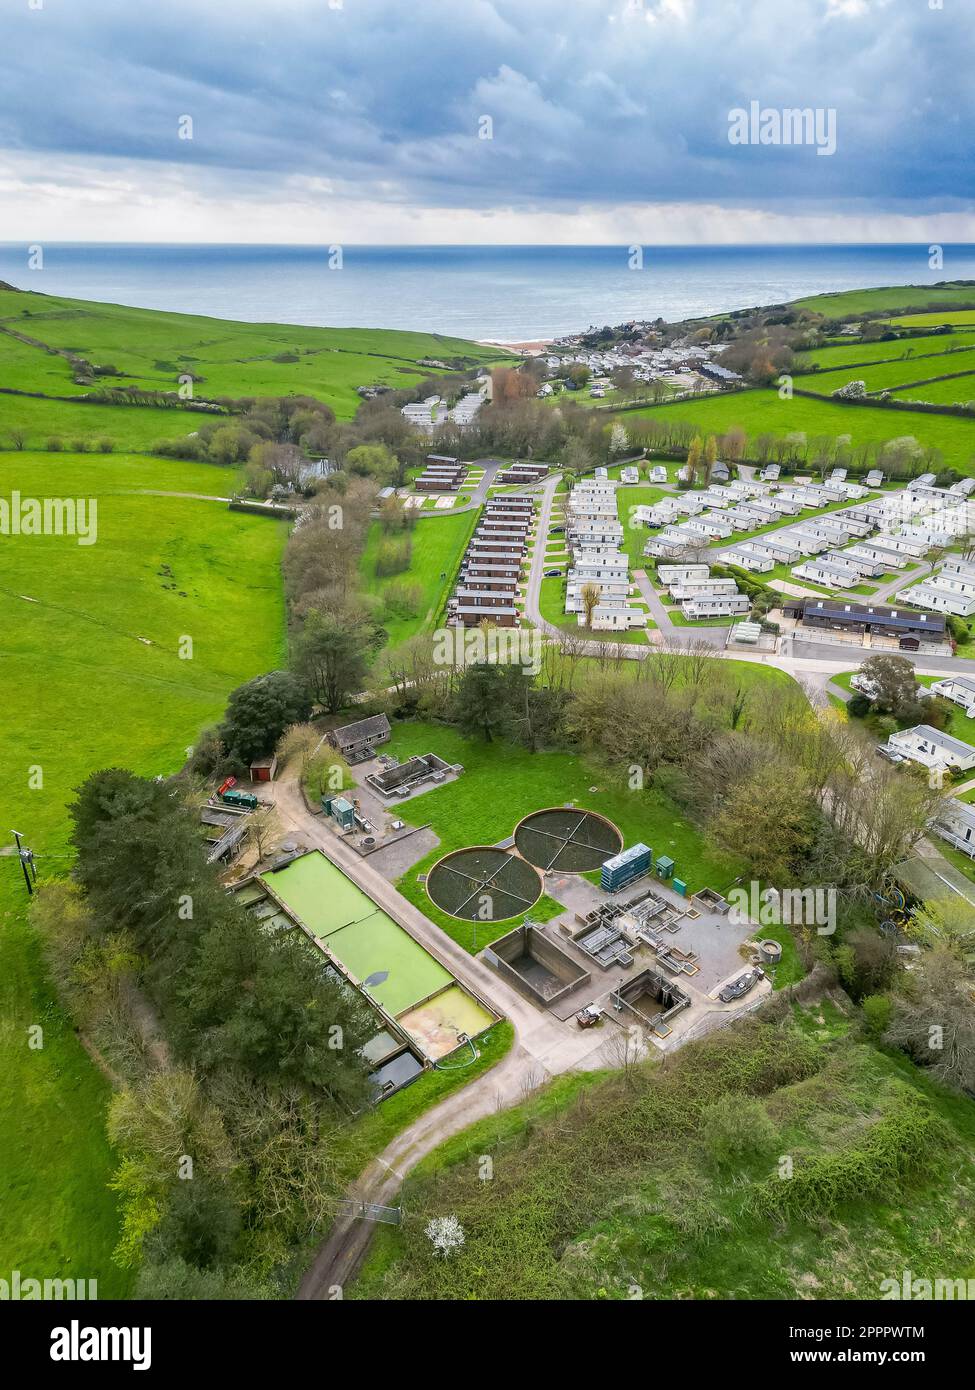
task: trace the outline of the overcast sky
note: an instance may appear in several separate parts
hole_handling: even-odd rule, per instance
[[[975,241],[971,140],[974,95],[972,1],[875,0],[307,0],[0,0],[5,75],[0,100],[0,239],[309,242],[534,242]],[[835,109],[836,153],[821,157],[812,146],[730,144],[729,110],[761,106]]]

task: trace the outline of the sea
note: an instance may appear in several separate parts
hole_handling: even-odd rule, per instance
[[[943,245],[941,269],[931,270],[927,244],[694,246],[514,245],[357,246],[46,243],[40,247],[0,242],[0,279],[19,288],[100,301],[248,321],[343,327],[412,329],[499,343],[539,342],[590,327],[636,319],[677,320],[829,291],[896,284],[928,285],[946,279],[975,279],[975,245]]]

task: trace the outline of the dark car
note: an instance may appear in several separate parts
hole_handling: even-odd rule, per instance
[[[761,977],[761,972],[757,970],[750,970],[733,980],[720,991],[718,997],[721,1002],[731,1002],[740,998],[747,994]]]
[[[543,571],[543,577],[561,577],[562,571],[558,569],[550,569]]]

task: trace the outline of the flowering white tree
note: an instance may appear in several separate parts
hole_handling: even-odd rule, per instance
[[[465,1233],[456,1216],[451,1215],[431,1219],[426,1228],[425,1233],[434,1248],[446,1258],[452,1250],[462,1247],[465,1242]]]
[[[832,392],[833,398],[848,399],[863,399],[867,394],[867,389],[865,381],[861,380],[852,380],[842,387]]]
[[[619,423],[615,423],[612,428],[611,432],[610,449],[611,454],[615,456],[622,455],[626,450],[628,446],[628,435],[626,430],[623,425]]]

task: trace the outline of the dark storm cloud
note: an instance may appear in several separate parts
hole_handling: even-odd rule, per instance
[[[876,208],[962,205],[971,196],[972,29],[960,3],[933,10],[920,0],[576,0],[361,0],[265,3],[171,0],[166,4],[48,0],[36,11],[24,0],[7,0],[0,15],[6,50],[0,145],[12,152],[142,162],[145,182],[157,164],[196,165],[221,193],[275,189],[302,179],[327,180],[340,192],[409,204],[486,208],[662,201],[847,206],[867,199]],[[729,145],[728,111],[756,100],[763,106],[836,108],[837,154],[822,159],[810,148]],[[177,140],[178,118],[192,116],[194,140]],[[493,140],[477,139],[479,118],[493,120]]]

